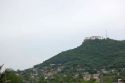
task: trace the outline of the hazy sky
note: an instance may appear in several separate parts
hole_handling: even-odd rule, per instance
[[[105,36],[105,32],[107,28],[109,38],[124,40],[125,38],[125,0],[0,0],[0,65],[5,63],[5,67],[10,67],[14,69],[25,69],[31,67],[36,64],[41,63],[45,60],[61,52],[62,51],[73,48],[80,45],[83,41],[85,37],[90,36],[96,35]]]

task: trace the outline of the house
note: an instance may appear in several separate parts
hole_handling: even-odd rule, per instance
[[[118,79],[118,83],[125,83],[125,80],[121,79]]]
[[[91,79],[92,75],[91,74],[87,74],[83,76],[83,79],[87,81],[89,81]]]
[[[98,80],[99,82],[100,78],[99,79],[100,75],[101,74],[93,74],[93,79]]]

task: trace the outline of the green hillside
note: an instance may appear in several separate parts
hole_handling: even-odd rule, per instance
[[[108,39],[88,39],[84,40],[84,41],[81,45],[76,48],[62,52],[55,56],[51,58],[40,64],[33,66],[36,68],[41,68],[45,66],[49,66],[51,64],[60,64],[65,66],[66,67],[73,67],[75,65],[80,66],[86,68],[96,69],[107,68],[121,68],[125,66],[125,41],[114,40],[112,39],[106,38]]]

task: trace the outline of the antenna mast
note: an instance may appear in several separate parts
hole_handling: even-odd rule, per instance
[[[108,37],[108,33],[107,28],[105,32],[106,40]]]

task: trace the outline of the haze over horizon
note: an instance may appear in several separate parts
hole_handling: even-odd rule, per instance
[[[0,0],[0,65],[5,64],[5,67],[7,67],[15,69],[26,69],[31,67],[34,65],[38,64],[63,51],[79,46],[83,41],[85,37],[94,36],[92,35],[97,35],[105,37],[105,32],[107,29],[108,33],[108,37],[119,40],[125,40],[125,0]]]

